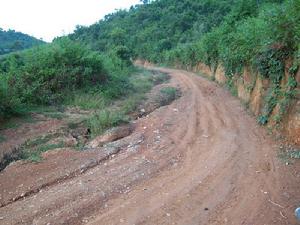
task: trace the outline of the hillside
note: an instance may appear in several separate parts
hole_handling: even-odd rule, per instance
[[[299,91],[300,74],[299,70],[300,60],[300,2],[296,0],[240,0],[220,1],[202,0],[197,1],[185,0],[181,1],[167,0],[147,1],[142,4],[132,7],[127,11],[122,10],[108,15],[97,23],[87,27],[78,26],[74,34],[70,35],[71,39],[83,41],[97,51],[106,51],[112,49],[117,49],[121,55],[125,53],[133,59],[143,59],[159,64],[208,73],[209,77],[225,85],[233,94],[241,98],[244,104],[256,115],[258,122],[262,125],[268,125],[271,129],[281,127],[293,141],[300,144],[299,130],[300,130]]]
[[[6,54],[17,51],[22,50],[36,46],[44,43],[44,42],[26,34],[12,30],[4,31],[4,30],[0,28],[0,55]]]
[[[78,26],[74,34],[69,35],[73,39],[80,40],[91,45],[95,49],[102,51],[119,46],[124,46],[129,49],[134,57],[139,57],[156,62],[160,61],[164,52],[174,48],[180,45],[193,42],[199,39],[203,34],[208,32],[214,27],[219,25],[227,14],[232,10],[233,4],[236,0],[203,0],[199,1],[185,0],[181,1],[169,0],[161,0],[150,3],[141,4],[131,7],[129,11],[121,10],[108,15],[97,23],[87,27]]]

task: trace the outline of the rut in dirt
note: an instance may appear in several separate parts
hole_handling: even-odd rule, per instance
[[[278,160],[276,153],[277,144],[268,137],[266,133],[242,107],[239,101],[230,95],[230,93],[206,79],[184,71],[168,69],[153,68],[172,75],[171,85],[180,87],[183,96],[170,105],[162,107],[145,117],[135,121],[135,131],[123,140],[124,144],[116,156],[108,158],[86,172],[50,186],[5,206],[0,209],[1,224],[132,224],[258,224],[296,224],[293,213],[300,195],[299,185],[300,179],[298,165],[287,167]],[[48,168],[50,173],[56,164]],[[98,152],[94,152],[92,157],[97,157]],[[75,157],[71,153],[69,157]]]

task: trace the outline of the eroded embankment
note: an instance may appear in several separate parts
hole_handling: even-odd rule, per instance
[[[300,69],[295,74],[291,74],[290,70],[293,65],[291,60],[287,60],[285,66],[284,75],[278,87],[272,84],[270,80],[265,78],[257,72],[248,67],[244,67],[242,74],[233,74],[232,83],[228,84],[229,79],[226,76],[223,67],[220,65],[213,69],[203,63],[199,63],[195,66],[186,68],[186,67],[178,64],[177,67],[184,68],[195,72],[199,72],[207,76],[212,80],[216,80],[219,84],[230,86],[231,92],[239,97],[244,105],[249,108],[252,113],[257,117],[258,123],[265,125],[271,130],[280,138],[285,137],[287,143],[291,143],[299,147],[300,145]]]

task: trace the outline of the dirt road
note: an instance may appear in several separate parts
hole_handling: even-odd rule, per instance
[[[123,140],[120,149],[98,160],[81,172],[68,171],[69,176],[49,182],[35,178],[39,166],[35,165],[29,168],[16,170],[18,175],[9,173],[9,168],[0,174],[1,188],[1,199],[8,193],[15,197],[3,201],[0,210],[0,224],[88,224],[92,225],[140,224],[167,225],[230,224],[235,225],[296,224],[293,213],[296,205],[300,203],[300,178],[299,163],[287,166],[276,157],[277,145],[243,108],[238,100],[212,82],[188,72],[168,69],[158,69],[171,74],[172,84],[181,86],[183,96],[168,106],[162,107],[149,115],[134,122],[135,130],[133,134]],[[64,157],[64,161],[51,161],[51,155],[40,166],[47,172],[55,171],[63,163],[62,170],[67,170],[68,165],[80,161],[80,166],[90,164],[92,159],[96,159],[98,154],[103,154],[103,148],[89,152],[75,152]],[[5,182],[18,183],[4,192]],[[56,152],[55,158],[62,153]],[[80,159],[74,160],[80,153]],[[16,180],[9,180],[14,176]],[[23,195],[21,189],[25,191]]]

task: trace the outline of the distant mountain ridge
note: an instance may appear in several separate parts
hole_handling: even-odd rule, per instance
[[[17,32],[14,30],[10,30],[6,31],[1,28],[0,29],[0,55],[6,54],[17,51],[22,50],[45,43],[44,41],[40,40],[29,35],[25,34],[21,32]]]

